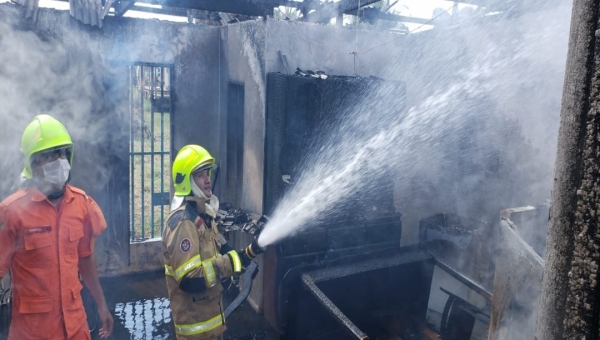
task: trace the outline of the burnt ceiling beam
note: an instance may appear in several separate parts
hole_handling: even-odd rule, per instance
[[[341,12],[347,14],[356,14],[359,7],[359,5],[362,9],[362,7],[370,5],[380,1],[381,0],[342,0],[339,4]]]
[[[412,17],[403,16],[389,13],[383,12],[376,8],[365,8],[360,11],[360,17],[365,20],[369,22],[373,22],[380,19],[385,20],[403,22],[408,22],[420,24],[427,24],[431,22],[431,19],[427,19]]]
[[[426,24],[430,22],[430,19],[403,16],[385,12],[383,12],[376,8],[362,8],[360,11],[347,13],[354,15],[358,14],[364,21],[373,22],[377,19],[401,22],[408,22],[420,24]],[[315,11],[310,13],[306,16],[306,21],[321,23],[327,23],[341,13],[339,3],[335,3],[331,4],[327,4]],[[363,3],[361,2],[361,8]]]
[[[279,2],[265,1],[239,0],[145,0],[141,2],[157,5],[161,5],[169,7],[176,7],[180,8],[202,10],[206,11],[242,14],[252,16],[265,16],[273,14],[273,8],[277,6]]]
[[[142,6],[134,5],[134,6],[130,8],[130,10],[151,13],[166,15],[187,17],[187,11],[186,9],[166,7],[161,8],[157,8]]]
[[[317,8],[313,8],[315,11],[305,15],[305,21],[321,23],[328,23],[331,19],[340,17],[344,14],[357,14],[359,7],[362,7],[370,5],[380,1],[381,0],[343,0],[340,2],[328,2],[320,4]]]

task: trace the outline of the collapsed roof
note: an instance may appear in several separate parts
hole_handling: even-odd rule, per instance
[[[390,10],[398,1],[384,1],[390,4],[384,8],[381,4],[382,0],[338,0],[334,1],[312,0],[217,0],[144,0],[140,1],[112,0],[56,0],[68,2],[71,16],[88,25],[102,27],[103,21],[106,16],[120,17],[131,10],[187,17],[189,22],[199,21],[221,25],[237,21],[241,21],[256,17],[274,16],[276,9],[283,6],[299,10],[298,20],[327,24],[335,18],[337,24],[341,25],[343,14],[357,15],[364,21],[385,20],[425,24],[444,14],[450,14],[450,10],[436,9],[433,14],[433,19],[404,16]],[[554,0],[536,4],[533,0],[464,0],[454,2],[453,17],[459,4],[474,5],[468,15],[484,15],[497,12],[503,12],[511,15],[539,9],[559,1]],[[36,19],[39,4],[39,0],[11,0],[26,8],[25,17]]]

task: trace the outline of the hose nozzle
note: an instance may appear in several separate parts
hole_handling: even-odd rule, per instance
[[[264,252],[266,249],[266,247],[264,248],[260,246],[259,247],[258,240],[255,238],[252,243],[245,248],[244,252],[247,257],[252,260],[253,259],[257,256]]]

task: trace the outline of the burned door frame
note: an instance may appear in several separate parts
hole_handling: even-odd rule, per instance
[[[130,113],[129,186],[130,208],[129,229],[131,233],[130,242],[142,241],[161,236],[164,225],[164,220],[167,215],[164,206],[169,206],[171,185],[170,180],[170,169],[172,161],[173,142],[173,118],[175,95],[174,87],[175,79],[175,72],[173,64],[137,62],[130,65]],[[145,173],[147,156],[150,158],[150,177],[154,179],[150,181],[150,197],[148,203],[145,193],[144,183],[146,183]],[[141,188],[136,188],[136,181],[132,180],[136,172],[135,163],[136,158],[142,158],[141,167]],[[155,140],[156,132],[155,127],[156,114],[160,114],[160,148],[156,151]],[[156,172],[155,157],[160,157],[160,180],[159,192],[156,192]],[[135,98],[136,94],[133,89],[139,87],[134,81],[138,67],[142,74],[142,79],[140,85],[139,97]],[[136,237],[136,210],[138,204],[141,209],[141,221],[139,237]],[[150,128],[145,123],[145,108],[144,104],[149,101],[150,105]],[[144,73],[146,68],[150,68],[150,82],[147,92],[144,82]],[[137,99],[140,104],[140,123],[135,122],[135,103]],[[140,142],[139,151],[135,146],[136,125],[139,125]],[[150,231],[147,237],[146,214],[146,209],[150,209]],[[150,134],[150,151],[146,150],[145,143],[145,134]],[[160,216],[158,226],[154,224],[157,207],[163,206],[163,210],[158,207]],[[142,204],[136,202],[135,192],[140,189]],[[160,79],[157,90],[156,83],[157,70],[160,70]],[[169,144],[165,146],[165,134],[168,130]],[[169,115],[168,126],[165,125],[165,114]],[[167,90],[164,86],[168,78],[169,83]],[[167,69],[169,78],[164,77]],[[164,171],[166,164],[169,171]]]

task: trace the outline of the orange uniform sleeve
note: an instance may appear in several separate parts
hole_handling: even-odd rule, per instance
[[[12,226],[8,218],[4,204],[0,204],[0,278],[4,277],[10,267],[15,249],[16,243],[16,235]]]
[[[107,224],[103,214],[100,208],[92,198],[88,196],[86,199],[87,216],[85,220],[84,229],[84,236],[80,241],[78,247],[78,253],[79,257],[87,257],[93,255],[94,244],[96,237],[100,235],[107,228]]]

